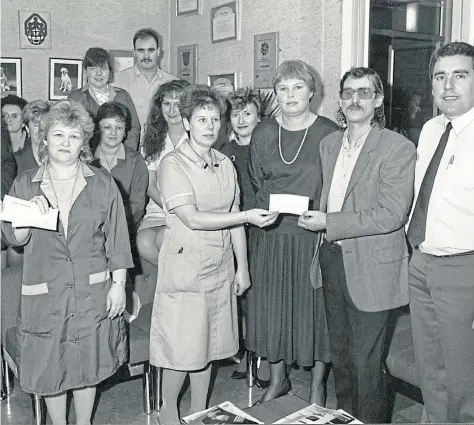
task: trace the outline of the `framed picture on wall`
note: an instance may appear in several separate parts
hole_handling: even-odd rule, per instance
[[[177,49],[177,77],[187,81],[191,84],[197,84],[197,44],[191,44],[193,45],[179,46]]]
[[[131,67],[134,65],[134,54],[133,50],[109,50],[109,53],[113,56],[114,60],[114,72],[118,72]]]
[[[14,94],[20,97],[22,96],[22,58],[0,58],[0,69],[1,91],[1,97],[4,97],[10,94]]]
[[[83,77],[82,60],[54,58],[50,58],[49,81],[49,100],[59,100],[66,99],[71,92],[83,86]]]
[[[52,45],[51,38],[51,13],[43,11],[19,11],[19,28],[20,48],[25,49],[51,49]]]
[[[208,80],[208,85],[215,89],[220,93],[226,96],[237,89],[237,73],[229,73],[227,74],[223,74],[209,75]]]
[[[239,37],[239,18],[238,3],[236,0],[211,9],[211,37],[212,43],[217,43],[225,41],[237,40]]]
[[[182,16],[199,14],[200,10],[200,0],[177,0],[176,3],[176,16]]]

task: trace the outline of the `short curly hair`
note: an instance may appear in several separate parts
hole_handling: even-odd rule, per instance
[[[182,117],[187,119],[189,121],[197,108],[204,108],[212,106],[218,109],[221,115],[226,111],[225,103],[221,95],[214,89],[206,85],[199,84],[191,86],[185,88],[182,93],[179,106]]]
[[[232,112],[236,111],[240,111],[244,109],[248,104],[254,104],[257,110],[258,117],[263,120],[263,116],[262,99],[260,93],[257,89],[247,87],[245,88],[241,88],[229,94],[226,99],[227,106],[226,115],[227,122],[230,122],[230,117]]]
[[[383,97],[384,91],[383,84],[381,79],[377,72],[370,68],[364,67],[359,67],[355,68],[352,68],[344,74],[340,82],[340,90],[339,94],[342,94],[345,81],[349,78],[358,79],[367,76],[372,82],[374,86],[376,95],[382,95]],[[384,129],[386,122],[383,102],[380,106],[375,108],[374,115],[370,124]],[[336,120],[340,127],[345,128],[347,125],[347,120],[340,106],[336,112]]]
[[[42,117],[46,115],[50,110],[53,103],[41,100],[35,100],[28,103],[23,110],[22,115],[24,124],[27,125],[31,122],[35,123],[39,123]]]
[[[84,135],[84,145],[80,156],[80,160],[86,163],[90,163],[93,159],[89,144],[89,142],[94,132],[94,124],[91,117],[82,104],[74,101],[60,101],[53,105],[48,113],[42,117],[40,121],[39,134],[41,142],[39,148],[39,152],[40,162],[45,163],[48,159],[49,155],[48,148],[45,142],[48,132],[53,125],[60,124],[71,127],[79,127]]]
[[[85,55],[83,62],[83,67],[86,71],[88,67],[92,67],[101,66],[107,64],[109,71],[109,77],[107,82],[110,83],[114,80],[114,61],[112,55],[104,49],[99,47],[93,47],[88,49]]]

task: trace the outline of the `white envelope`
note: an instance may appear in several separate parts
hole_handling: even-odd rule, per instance
[[[59,210],[50,207],[49,210],[45,215],[41,213],[36,203],[31,201],[27,201],[7,195],[5,195],[3,203],[3,211],[1,215],[2,220],[11,222],[13,227],[34,227],[52,230],[57,230],[58,216]]]
[[[309,210],[309,197],[296,195],[286,194],[270,194],[269,211],[277,211],[281,213],[286,213],[300,215],[305,211]]]

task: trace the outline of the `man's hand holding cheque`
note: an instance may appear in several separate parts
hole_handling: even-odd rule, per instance
[[[298,226],[310,231],[317,232],[326,229],[326,213],[318,211],[304,211],[300,216],[298,220]]]

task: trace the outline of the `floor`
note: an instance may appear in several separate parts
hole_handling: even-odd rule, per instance
[[[143,412],[142,381],[140,378],[118,382],[110,381],[103,384],[99,390],[93,421],[94,425],[101,425],[123,424],[132,425],[157,424],[157,411],[148,416]],[[248,388],[244,380],[233,380],[229,378],[236,364],[226,363],[221,363],[214,371],[213,387],[210,399],[210,405],[215,405],[228,400],[242,408],[247,407],[259,398],[263,391],[256,387]],[[31,397],[20,389],[16,380],[13,394],[7,399],[1,402],[1,425],[24,425],[33,423],[32,406]],[[402,395],[397,393],[394,400],[394,407],[392,417],[392,423],[419,423],[423,406]],[[310,372],[300,369],[293,369],[291,373],[292,388],[291,393],[306,400],[309,395]],[[330,373],[328,380],[328,396],[327,407],[336,408],[336,403],[332,373]],[[189,387],[184,390],[180,405],[180,410],[183,417],[187,414],[190,406],[190,394]],[[72,402],[70,408],[69,423],[74,424],[74,408]],[[49,417],[46,423],[51,424]]]

